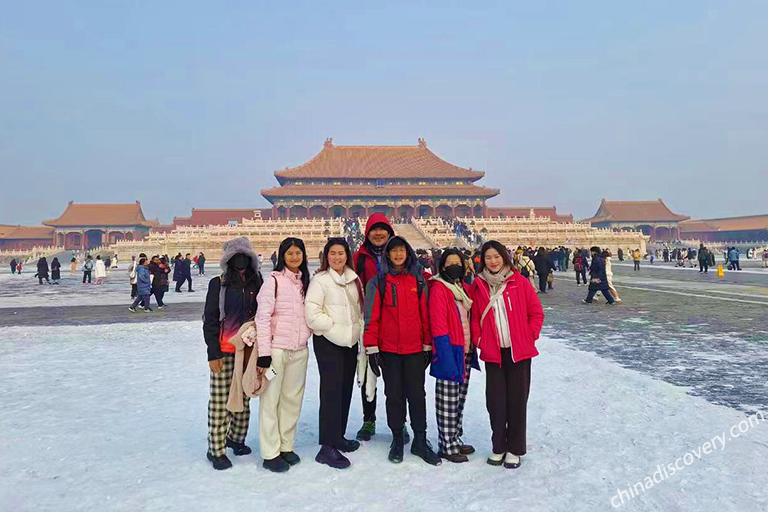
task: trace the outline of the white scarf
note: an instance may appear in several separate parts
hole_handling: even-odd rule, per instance
[[[464,289],[460,284],[452,283],[444,279],[439,275],[431,278],[431,280],[437,281],[441,283],[447,287],[453,294],[456,301],[462,303],[466,311],[470,311],[472,305],[472,301]]]
[[[489,302],[481,316],[480,323],[482,324],[486,315],[498,299],[503,293],[506,287],[506,281],[512,273],[511,269],[505,266],[497,273],[491,273],[487,267],[477,275],[487,282],[489,286],[490,298]]]

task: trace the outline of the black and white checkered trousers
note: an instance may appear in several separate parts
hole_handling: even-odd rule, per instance
[[[447,454],[457,454],[462,443],[461,438],[463,434],[463,412],[467,395],[472,358],[472,351],[465,355],[464,367],[465,378],[463,383],[454,382],[436,379],[435,392],[437,424],[439,433],[438,440],[439,452]]]
[[[226,407],[234,369],[234,355],[227,354],[223,358],[223,369],[221,373],[210,372],[210,396],[208,406],[208,450],[214,456],[220,456],[225,454],[225,444],[227,438],[236,443],[244,443],[246,438],[250,419],[249,398],[244,396],[244,412],[229,412]]]

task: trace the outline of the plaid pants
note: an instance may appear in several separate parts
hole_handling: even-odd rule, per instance
[[[437,422],[439,434],[438,439],[439,452],[447,454],[454,454],[459,453],[459,449],[462,444],[461,437],[463,433],[463,411],[466,400],[471,369],[472,352],[465,354],[464,366],[465,378],[463,383],[454,382],[436,379],[435,389],[436,411]]]
[[[230,412],[226,408],[230,388],[234,370],[234,354],[223,356],[223,371],[220,373],[210,372],[210,396],[208,406],[208,450],[214,456],[224,455],[226,450],[225,443],[227,438],[235,443],[244,443],[246,438],[250,419],[249,398],[244,397],[244,411],[237,413]]]

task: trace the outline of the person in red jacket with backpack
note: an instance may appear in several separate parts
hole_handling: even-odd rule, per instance
[[[588,284],[586,276],[586,259],[583,255],[582,250],[577,248],[574,252],[573,263],[576,276],[577,286],[582,286],[582,280],[584,285]]]
[[[384,252],[385,245],[395,233],[388,218],[383,213],[373,213],[367,220],[365,230],[365,240],[358,250],[353,255],[353,268],[360,280],[364,290],[371,279],[378,275],[385,259]],[[364,378],[361,388],[361,394],[363,414],[363,424],[357,433],[356,439],[362,441],[369,441],[375,433],[376,411],[377,400],[375,392],[372,400],[368,401],[366,395],[367,378]],[[410,439],[406,428],[404,433],[406,445]]]
[[[486,403],[491,423],[493,452],[487,461],[490,465],[516,468],[520,466],[520,457],[526,453],[526,431],[527,403],[530,385],[531,359],[538,354],[535,344],[543,325],[545,315],[536,291],[529,281],[514,271],[510,257],[505,247],[495,240],[485,242],[481,250],[481,267],[469,293],[472,299],[471,318],[471,339],[480,351],[480,357],[486,364]]]
[[[375,375],[383,375],[385,387],[387,418],[393,436],[388,459],[396,464],[403,461],[404,438],[403,433],[406,416],[406,403],[408,403],[414,436],[410,452],[432,465],[441,465],[441,459],[433,450],[427,439],[425,372],[432,359],[432,340],[429,321],[426,283],[414,251],[403,237],[394,236],[387,242],[382,269],[379,275],[369,280],[366,291],[364,343],[369,364]]]

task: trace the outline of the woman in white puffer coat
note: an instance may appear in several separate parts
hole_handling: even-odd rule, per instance
[[[321,267],[310,283],[305,302],[306,323],[313,332],[313,346],[318,364],[320,379],[319,441],[321,448],[316,457],[317,462],[339,469],[349,467],[351,463],[342,453],[356,451],[360,445],[358,441],[345,438],[348,417],[357,365],[358,344],[364,323],[362,308],[364,302],[362,284],[351,266],[352,261],[350,248],[344,238],[330,238],[324,249]]]

